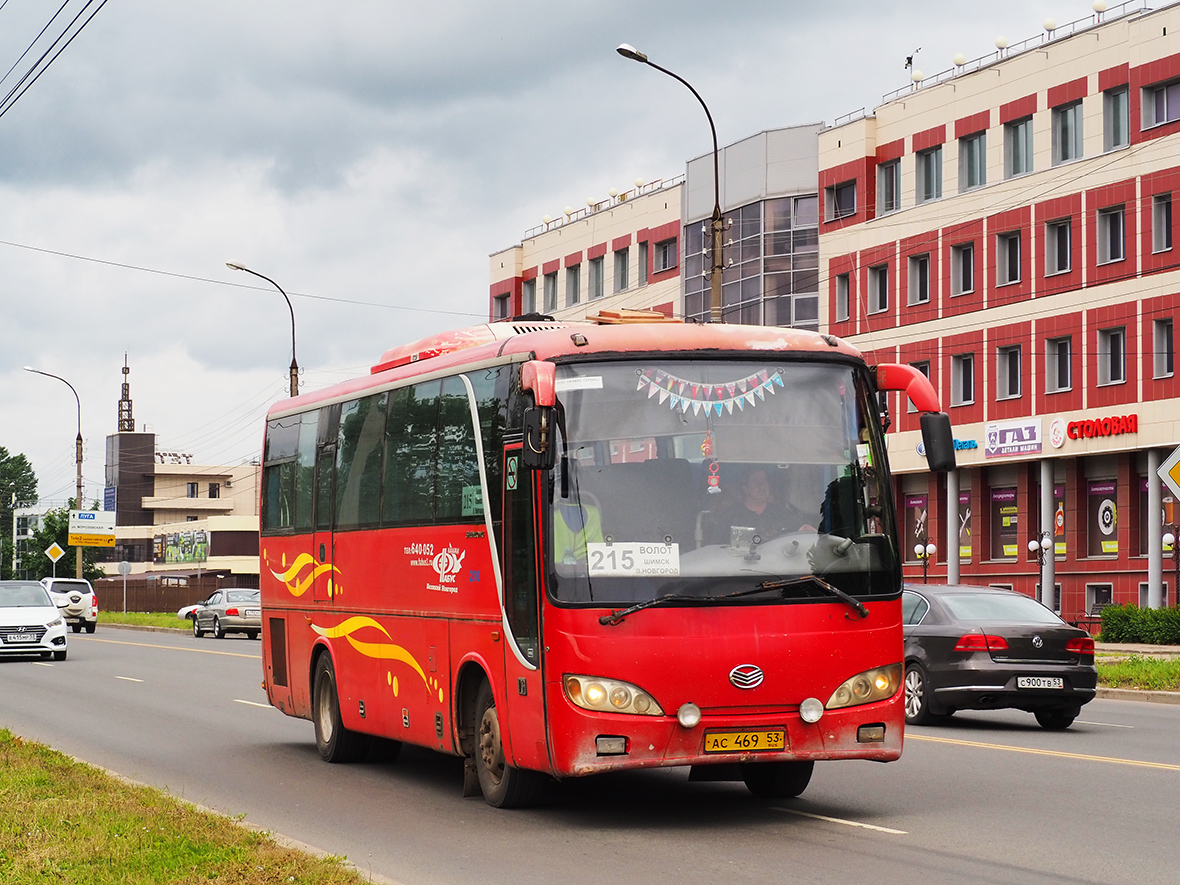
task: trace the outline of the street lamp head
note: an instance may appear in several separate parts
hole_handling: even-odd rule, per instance
[[[1030,553],[1038,553],[1041,549],[1039,540],[1035,539],[1029,541],[1027,547]]]
[[[1175,535],[1171,532],[1165,532],[1162,538],[1162,542],[1164,546],[1171,546],[1175,543],[1176,539]]]
[[[233,262],[227,262],[226,266],[230,269],[241,271],[247,271],[248,269],[243,265],[239,263]]]
[[[648,63],[648,56],[629,44],[623,43],[618,46],[616,51],[623,57],[642,63]]]
[[[927,558],[932,557],[937,551],[936,546],[932,543],[928,543],[925,547],[925,554]]]

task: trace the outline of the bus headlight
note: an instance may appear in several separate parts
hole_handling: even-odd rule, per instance
[[[643,715],[662,716],[663,712],[658,703],[647,693],[635,685],[616,680],[580,675],[565,675],[562,681],[568,698],[577,706],[593,711],[614,712]]]
[[[896,693],[900,685],[902,676],[902,667],[900,663],[861,672],[847,680],[835,690],[824,707],[829,710],[860,705],[890,698]]]

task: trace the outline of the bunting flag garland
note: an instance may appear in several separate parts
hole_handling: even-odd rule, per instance
[[[678,409],[685,414],[691,409],[694,415],[707,414],[732,414],[735,406],[742,412],[747,404],[753,407],[765,400],[767,392],[775,395],[777,387],[785,387],[780,370],[759,370],[746,377],[721,384],[702,384],[677,377],[660,370],[638,370],[637,390],[645,391],[648,399],[658,396],[658,401],[662,406],[666,401],[673,412]]]

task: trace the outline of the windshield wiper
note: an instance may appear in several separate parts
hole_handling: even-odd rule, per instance
[[[641,610],[671,602],[694,602],[701,603],[720,602],[774,590],[804,581],[811,580],[810,576],[806,578],[792,579],[780,582],[765,582],[755,587],[712,596],[693,596],[682,594],[668,594],[641,602],[624,609],[618,610],[598,618],[602,625],[617,625],[627,616]],[[824,582],[825,587],[837,593],[842,593]],[[860,604],[848,597],[856,605]]]
[[[783,580],[762,582],[757,588],[761,590],[783,589],[800,584],[809,583],[819,588],[850,606],[863,618],[868,617],[868,610],[861,602],[842,590],[834,586],[821,577],[814,575],[807,575]]]

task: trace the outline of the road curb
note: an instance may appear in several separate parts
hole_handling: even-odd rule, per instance
[[[1146,691],[1106,687],[1098,687],[1096,697],[1106,699],[1125,700],[1171,704],[1180,704],[1180,692],[1158,691]]]

